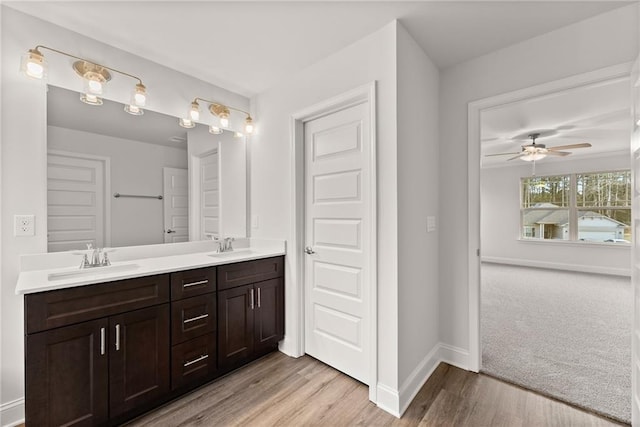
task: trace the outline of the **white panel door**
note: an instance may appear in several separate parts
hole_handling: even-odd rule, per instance
[[[370,361],[369,332],[370,269],[369,256],[372,251],[369,218],[370,202],[365,195],[369,194],[370,178],[369,162],[371,145],[368,118],[368,104],[364,103],[305,123],[305,247],[305,352],[364,383],[369,384]]]
[[[636,426],[640,425],[640,56],[634,64],[631,80],[633,84],[632,90],[633,110],[633,130],[631,139],[633,195],[632,218],[633,233],[632,280],[634,291],[634,313],[632,347],[632,425]]]
[[[201,203],[201,234],[200,239],[206,239],[212,236],[220,237],[220,206],[219,177],[219,158],[217,150],[201,157],[200,164],[200,187],[202,192],[200,197]]]
[[[163,170],[163,199],[164,221],[164,242],[169,243],[184,242],[188,241],[188,170],[184,169],[165,167]]]
[[[86,244],[90,243],[95,247],[104,247],[105,240],[105,166],[103,161],[93,159],[48,153],[47,184],[47,203],[48,251],[53,252],[80,249],[86,249]]]

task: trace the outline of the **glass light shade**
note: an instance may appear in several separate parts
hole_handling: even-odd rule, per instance
[[[224,116],[221,116],[220,119],[220,123],[221,127],[226,128],[229,126],[229,121],[228,117]]]
[[[125,105],[124,110],[128,113],[132,115],[138,115],[136,116],[142,115],[144,114],[144,110],[138,106],[137,105],[129,104],[130,105]]]
[[[97,95],[101,95],[103,92],[103,84],[99,80],[89,79],[85,79],[85,93]]]
[[[190,119],[193,121],[198,121],[200,117],[199,105],[196,101],[192,102],[191,107],[189,113]]]
[[[245,121],[245,132],[248,134],[252,134],[254,130],[254,127],[253,122],[251,117],[247,117],[247,118]]]
[[[147,96],[146,87],[140,83],[136,85],[133,95],[132,100],[132,104],[135,105],[139,107],[144,107],[146,104]]]
[[[531,153],[524,156],[520,157],[521,160],[526,161],[535,161],[540,160],[546,157],[546,154],[542,153]]]
[[[43,55],[37,50],[31,49],[22,56],[21,61],[21,66],[20,70],[25,76],[36,79],[45,79],[47,76],[47,63]]]
[[[211,134],[218,135],[223,133],[223,131],[221,128],[214,126],[210,126],[209,129],[209,131]]]
[[[88,93],[82,93],[80,97],[80,100],[85,103],[89,105],[101,105],[103,104],[103,100],[99,97],[94,94]]]
[[[191,128],[195,127],[195,123],[190,119],[188,118],[181,118],[179,121],[179,125],[184,128]]]
[[[244,134],[240,132],[235,132],[234,137],[239,138],[240,138],[244,136]]]

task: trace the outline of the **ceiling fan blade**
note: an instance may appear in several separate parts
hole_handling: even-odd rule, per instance
[[[559,156],[566,156],[572,154],[571,152],[561,151],[547,151],[546,155]]]
[[[548,147],[546,148],[550,151],[553,151],[569,149],[582,148],[588,148],[593,146],[589,143],[581,143],[577,144],[573,144],[560,146]]]
[[[526,152],[522,152],[517,155],[506,160],[508,161],[520,158],[521,157],[526,154],[527,154]]]
[[[497,156],[508,155],[521,154],[521,152],[511,152],[509,153],[504,153],[490,154],[483,156],[486,157]]]

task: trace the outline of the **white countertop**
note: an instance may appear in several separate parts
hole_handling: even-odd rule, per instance
[[[191,269],[271,257],[286,254],[285,241],[244,239],[247,242],[238,242],[238,247],[232,252],[216,253],[212,244],[201,242],[166,244],[161,248],[148,248],[145,253],[145,247],[127,248],[119,248],[111,254],[111,266],[81,269],[77,265],[49,268],[54,265],[71,260],[79,262],[80,256],[71,257],[58,254],[49,254],[27,255],[21,260],[22,268],[15,291],[18,295],[80,286]],[[41,266],[46,268],[37,269]]]

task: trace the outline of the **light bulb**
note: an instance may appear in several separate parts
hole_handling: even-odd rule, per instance
[[[129,104],[124,107],[124,110],[128,113],[132,115],[142,115],[144,114],[144,110],[137,106],[138,105]]]
[[[197,101],[193,101],[189,112],[190,119],[193,121],[198,121],[200,117],[199,105]]]
[[[85,103],[89,105],[95,105],[95,106],[104,104],[103,103],[103,99],[99,97],[94,94],[88,93],[82,93],[80,97],[80,100]]]
[[[220,119],[220,123],[221,127],[226,128],[229,126],[229,120],[227,116],[221,116]]]
[[[238,138],[242,138],[244,135],[243,133],[239,132],[235,132],[234,137]]]
[[[133,104],[139,107],[143,107],[146,105],[146,101],[147,97],[146,88],[142,83],[138,83],[135,88],[133,96],[133,100],[132,104]]]
[[[179,121],[179,125],[184,128],[191,128],[195,127],[195,123],[190,119],[188,118],[181,118]]]
[[[22,56],[21,65],[21,72],[28,77],[36,79],[43,79],[46,77],[47,65],[43,55],[39,50],[35,49],[31,49]]]
[[[249,116],[248,116],[245,121],[245,132],[248,134],[252,134],[254,130],[253,122],[251,117]]]
[[[102,94],[103,88],[102,82],[101,82],[97,80],[88,80],[87,83],[88,92],[97,95]]]
[[[209,131],[211,134],[218,135],[223,133],[223,131],[221,128],[214,126],[210,126],[209,129]]]

